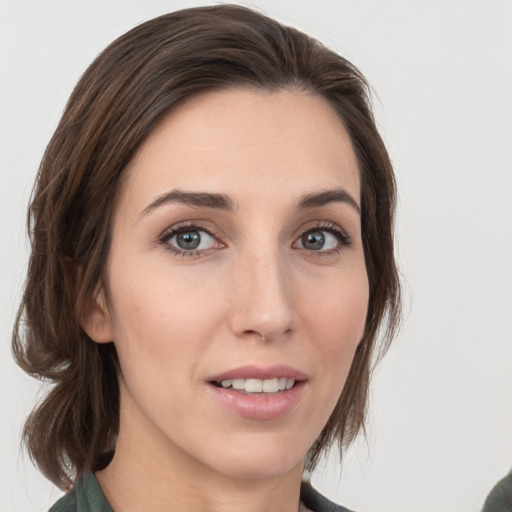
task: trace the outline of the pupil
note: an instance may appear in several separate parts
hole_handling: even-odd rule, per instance
[[[200,242],[200,234],[196,231],[188,231],[186,232],[182,232],[177,235],[177,244],[181,249],[190,250],[195,249],[199,246]]]
[[[325,241],[325,237],[321,231],[307,233],[302,236],[302,241],[303,247],[309,249],[313,250],[317,250],[321,249],[324,245]]]

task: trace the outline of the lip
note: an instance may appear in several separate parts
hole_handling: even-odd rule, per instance
[[[245,366],[241,366],[207,378],[207,382],[220,382],[224,380],[235,379],[269,379],[277,377],[282,377],[291,378],[297,381],[302,381],[307,380],[307,374],[295,368],[288,365],[275,365],[267,367],[263,367],[254,365],[247,365]]]
[[[206,382],[207,389],[214,399],[228,410],[244,418],[259,420],[266,420],[277,419],[285,416],[293,411],[299,403],[307,382],[307,375],[298,369],[285,365],[277,365],[269,367],[261,367],[250,365],[236,368],[208,378]],[[251,378],[258,379],[268,379],[277,377],[285,377],[295,379],[295,384],[291,389],[272,394],[261,393],[251,394],[242,393],[231,388],[218,387],[214,383],[236,378],[247,379]]]

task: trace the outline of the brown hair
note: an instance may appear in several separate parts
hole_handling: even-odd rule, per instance
[[[366,80],[353,65],[312,38],[252,10],[240,6],[224,5],[188,9],[164,15],[135,27],[108,46],[88,68],[76,86],[42,160],[29,209],[28,226],[32,248],[26,285],[13,333],[13,351],[18,364],[27,373],[55,384],[25,423],[24,436],[30,455],[47,478],[63,489],[69,488],[78,475],[106,466],[106,453],[114,447],[119,424],[118,360],[114,344],[96,344],[83,332],[78,321],[100,280],[109,249],[111,221],[122,174],[133,155],[163,116],[180,101],[202,92],[236,86],[271,91],[292,88],[323,96],[340,116],[351,138],[360,168],[363,243],[370,288],[369,306],[364,337],[357,349],[345,387],[328,422],[309,453],[307,467],[312,470],[322,451],[338,440],[340,449],[349,444],[364,425],[369,383],[379,330],[383,331],[380,353],[389,345],[398,324],[400,311],[400,291],[393,246],[393,222],[395,203],[395,184],[391,163],[372,116]]]

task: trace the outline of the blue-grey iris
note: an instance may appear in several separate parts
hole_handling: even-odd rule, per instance
[[[176,242],[178,246],[182,249],[187,250],[191,250],[196,249],[199,245],[201,241],[201,237],[198,231],[187,231],[176,234]]]
[[[322,249],[325,243],[325,238],[324,234],[320,231],[309,232],[304,234],[301,238],[302,246],[306,249],[314,250],[318,250]]]

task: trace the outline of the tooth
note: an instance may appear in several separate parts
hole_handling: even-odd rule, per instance
[[[247,379],[245,382],[245,391],[248,392],[254,392],[254,393],[263,391],[263,381],[259,379]]]
[[[265,379],[263,382],[263,392],[272,393],[276,393],[279,389],[278,384],[278,380],[277,378],[274,378],[270,379]]]
[[[245,388],[245,379],[233,379],[232,382],[232,387],[235,389],[240,390],[244,390]]]
[[[291,378],[282,377],[280,378],[274,378],[262,380],[260,379],[228,379],[221,381],[221,387],[226,388],[231,387],[236,390],[243,390],[249,393],[259,393],[263,392],[268,393],[274,393],[292,388],[295,383],[295,380]]]

